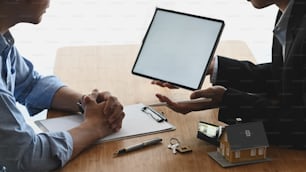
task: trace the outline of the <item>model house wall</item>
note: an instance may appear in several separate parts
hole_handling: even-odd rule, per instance
[[[223,157],[228,161],[232,163],[238,162],[258,160],[266,158],[266,155],[268,144],[267,140],[262,123],[252,123],[250,124],[246,123],[244,124],[239,124],[226,127],[221,136],[220,137],[220,144],[218,150]]]

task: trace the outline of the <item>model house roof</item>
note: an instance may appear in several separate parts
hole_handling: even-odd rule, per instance
[[[231,148],[231,150],[240,150],[252,148],[263,147],[267,147],[269,146],[265,131],[262,122],[252,122],[250,123],[244,123],[232,125],[225,127],[225,131],[222,133],[227,132],[227,138]]]

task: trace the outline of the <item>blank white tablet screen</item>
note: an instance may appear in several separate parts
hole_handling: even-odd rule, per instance
[[[190,89],[197,89],[201,86],[210,58],[213,54],[216,45],[218,41],[224,25],[223,21],[215,20],[163,10],[157,9],[156,13],[148,30],[136,62],[133,68],[133,73],[145,76],[154,79],[165,81],[183,87]]]

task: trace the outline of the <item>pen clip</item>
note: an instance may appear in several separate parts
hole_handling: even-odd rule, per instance
[[[157,112],[153,109],[149,107],[146,106],[142,108],[142,111],[147,114],[151,116],[152,118],[158,122],[168,121],[166,120],[168,119],[163,116],[165,115],[163,115],[158,112]]]

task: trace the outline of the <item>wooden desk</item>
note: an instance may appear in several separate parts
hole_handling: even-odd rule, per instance
[[[102,172],[100,171],[111,172],[129,171],[138,172],[158,172],[211,171],[215,172],[224,171],[252,171],[256,172],[261,171],[305,171],[305,165],[303,164],[306,159],[306,153],[302,151],[295,151],[271,147],[268,151],[268,155],[274,161],[259,164],[236,167],[225,169],[221,167],[207,155],[207,152],[215,151],[216,147],[196,138],[198,121],[201,120],[214,123],[218,123],[216,117],[217,113],[217,109],[191,113],[187,115],[178,114],[170,110],[166,107],[158,107],[157,110],[164,112],[170,122],[178,128],[175,131],[111,142],[95,145],[83,152],[76,158],[67,164],[64,168],[59,171],[64,172]],[[110,91],[114,95],[125,105],[137,103],[151,104],[156,102],[155,93],[161,93],[179,100],[187,99],[191,92],[183,89],[175,90],[171,90],[150,84],[151,81],[131,74],[131,69],[139,49],[139,45],[114,45],[112,46],[65,47],[58,50],[54,71],[59,78],[73,88],[83,93],[89,93],[94,88]],[[249,49],[243,42],[237,41],[226,41],[221,43],[217,50],[217,54],[224,55],[241,59],[247,59],[255,61]],[[112,154],[119,149],[155,137],[161,137],[163,140],[162,144],[157,145],[119,157],[113,159]],[[167,146],[171,137],[177,137],[183,144],[188,145],[193,149],[192,153],[173,155]],[[202,87],[210,86],[208,77]]]

